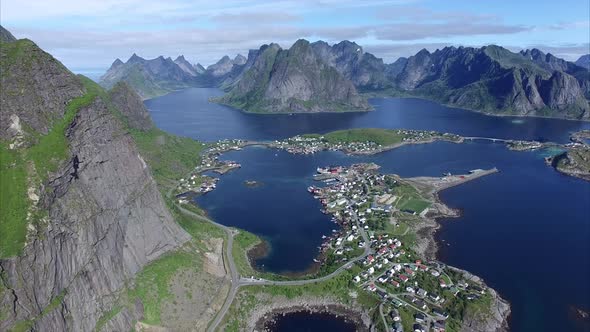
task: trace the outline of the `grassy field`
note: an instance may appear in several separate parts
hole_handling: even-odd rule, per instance
[[[324,135],[324,137],[328,142],[333,143],[365,142],[373,142],[385,146],[400,143],[404,136],[399,134],[397,131],[384,129],[372,128],[364,128],[360,129],[354,129],[334,131]]]
[[[246,255],[247,251],[256,245],[261,243],[261,239],[257,236],[249,232],[240,229],[240,233],[234,237],[234,242],[232,250],[234,261],[239,273],[244,276],[253,276],[258,275],[258,272],[254,270],[250,264]]]

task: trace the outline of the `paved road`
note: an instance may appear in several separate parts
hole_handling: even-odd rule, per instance
[[[229,309],[235,297],[240,286],[240,277],[234,262],[232,248],[233,250],[233,243],[234,237],[238,232],[224,225],[217,223],[210,219],[190,211],[175,203],[181,212],[194,218],[211,223],[223,229],[226,233],[227,237],[225,253],[225,257],[227,258],[227,264],[229,268],[231,286],[225,301],[222,307],[215,317],[215,318],[207,330],[211,332],[215,331]]]
[[[383,311],[383,305],[382,301],[379,305],[379,312],[382,319],[384,325],[384,329],[386,330],[388,329],[388,325],[384,314]]]
[[[313,279],[298,280],[282,281],[276,281],[261,279],[241,278],[241,285],[301,285],[318,282],[324,281],[335,277],[341,273],[345,270],[351,267],[354,263],[363,259],[374,252],[371,250],[370,245],[369,239],[364,229],[360,225],[358,216],[354,215],[357,226],[365,244],[363,254],[349,261],[337,269],[333,272],[327,275]]]
[[[276,281],[260,279],[241,278],[237,270],[233,256],[232,250],[234,237],[238,232],[231,228],[216,222],[208,218],[186,209],[173,200],[177,208],[183,213],[196,219],[210,223],[219,227],[225,231],[227,235],[226,247],[225,251],[231,279],[231,286],[223,306],[217,314],[207,330],[207,331],[212,332],[216,330],[229,309],[237,293],[239,287],[251,285],[272,285],[293,286],[319,282],[328,280],[340,274],[345,270],[349,268],[356,262],[363,259],[368,255],[372,253],[366,232],[358,224],[358,217],[357,220],[357,226],[365,242],[365,248],[364,253],[341,266],[333,272],[325,276],[312,279],[283,281]],[[171,198],[173,188],[167,192],[167,196]]]

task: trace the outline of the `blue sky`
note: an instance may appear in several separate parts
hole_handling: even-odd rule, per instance
[[[572,61],[582,54],[589,53],[590,27],[590,1],[586,0],[497,0],[493,1],[435,0],[303,0],[257,1],[233,0],[203,1],[173,0],[1,0],[0,5],[0,22],[18,38],[30,38],[73,70],[107,69],[116,57],[125,61],[134,52],[148,59],[161,55],[175,57],[182,54],[191,62],[207,65],[216,61],[224,55],[247,54],[248,49],[257,48],[264,43],[276,42],[287,49],[298,37],[313,40],[321,39],[333,43],[345,39],[356,41],[366,50],[390,63],[401,56],[409,56],[424,48],[433,50],[449,45],[480,46],[490,44],[498,44],[514,50],[536,47]]]

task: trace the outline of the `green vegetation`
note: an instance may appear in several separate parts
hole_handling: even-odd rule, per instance
[[[404,202],[398,205],[398,209],[399,208],[403,210],[409,210],[414,211],[419,214],[425,209],[429,207],[430,203],[427,201],[419,199],[413,198],[409,198],[405,200],[404,201]]]
[[[189,138],[175,136],[155,128],[148,131],[131,130],[131,133],[142,155],[150,167],[155,180],[162,188],[169,188],[176,185],[177,181],[184,176],[200,162],[200,152],[204,149],[204,144]]]
[[[27,177],[26,166],[21,155],[17,151],[9,150],[6,144],[0,144],[0,232],[1,236],[0,247],[0,257],[9,257],[19,255],[26,238],[26,222],[28,206],[29,206],[27,195]]]
[[[262,240],[257,236],[249,232],[242,230],[234,237],[234,242],[232,250],[232,254],[234,259],[235,264],[239,273],[244,276],[253,276],[259,274],[252,267],[248,259],[247,254],[248,251],[255,246],[261,243]]]
[[[29,211],[35,216],[35,211],[30,211],[31,203],[27,197],[27,187],[38,188],[40,183],[46,180],[49,174],[55,171],[62,161],[68,157],[68,143],[64,133],[80,109],[92,103],[97,95],[97,91],[94,87],[84,84],[87,89],[86,94],[70,101],[66,107],[66,111],[63,117],[55,122],[48,134],[44,135],[33,133],[35,144],[27,148],[16,150],[10,150],[5,142],[0,143],[0,154],[1,186],[0,202],[1,206],[0,213],[0,257],[10,257],[19,255],[26,239],[27,215]]]
[[[137,274],[134,283],[135,287],[129,290],[128,295],[130,299],[138,298],[142,301],[144,308],[144,315],[143,322],[150,324],[161,324],[160,316],[162,303],[173,296],[170,291],[170,281],[175,274],[182,269],[186,269],[195,268],[200,265],[201,257],[194,250],[188,246],[183,249],[165,255],[145,267],[141,272]]]
[[[333,143],[367,142],[373,142],[384,146],[396,144],[401,142],[404,136],[397,131],[393,130],[373,128],[364,128],[360,129],[354,129],[335,131],[329,133],[323,136],[328,142]]]
[[[102,315],[97,322],[95,326],[94,331],[100,331],[106,324],[108,322],[120,312],[123,308],[121,305],[114,305],[112,309]]]
[[[359,309],[369,310],[378,305],[379,301],[375,294],[360,291],[351,281],[354,273],[359,272],[355,266],[351,271],[347,271],[334,278],[325,281],[302,285],[294,286],[278,286],[274,285],[256,286],[249,286],[241,288],[239,293],[221,324],[225,324],[225,331],[237,331],[243,329],[245,324],[250,316],[251,311],[258,305],[271,302],[273,298],[285,298],[292,300],[300,297],[331,298],[343,304],[353,306]],[[349,294],[352,292],[356,293],[356,300]]]

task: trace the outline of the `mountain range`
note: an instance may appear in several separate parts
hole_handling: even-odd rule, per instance
[[[582,119],[590,119],[590,74],[586,66],[589,57],[581,57],[577,64],[533,48],[516,53],[494,44],[480,48],[466,47],[447,47],[431,52],[424,49],[409,58],[400,58],[389,65],[353,42],[345,41],[332,45],[322,41],[312,43],[299,39],[290,49],[283,49],[277,44],[264,45],[258,49],[250,51],[247,58],[239,55],[232,59],[226,56],[206,69],[198,65],[191,66],[182,56],[174,61],[161,57],[151,60],[138,61],[137,56],[132,56],[125,64],[117,59],[101,80],[102,86],[111,87],[116,81],[124,80],[137,89],[142,97],[147,98],[185,87],[220,87],[228,93],[217,101],[249,112],[274,113],[343,111],[365,111],[371,109],[365,99],[369,96],[393,96],[426,98],[445,104],[492,114],[507,115],[541,116]]]

